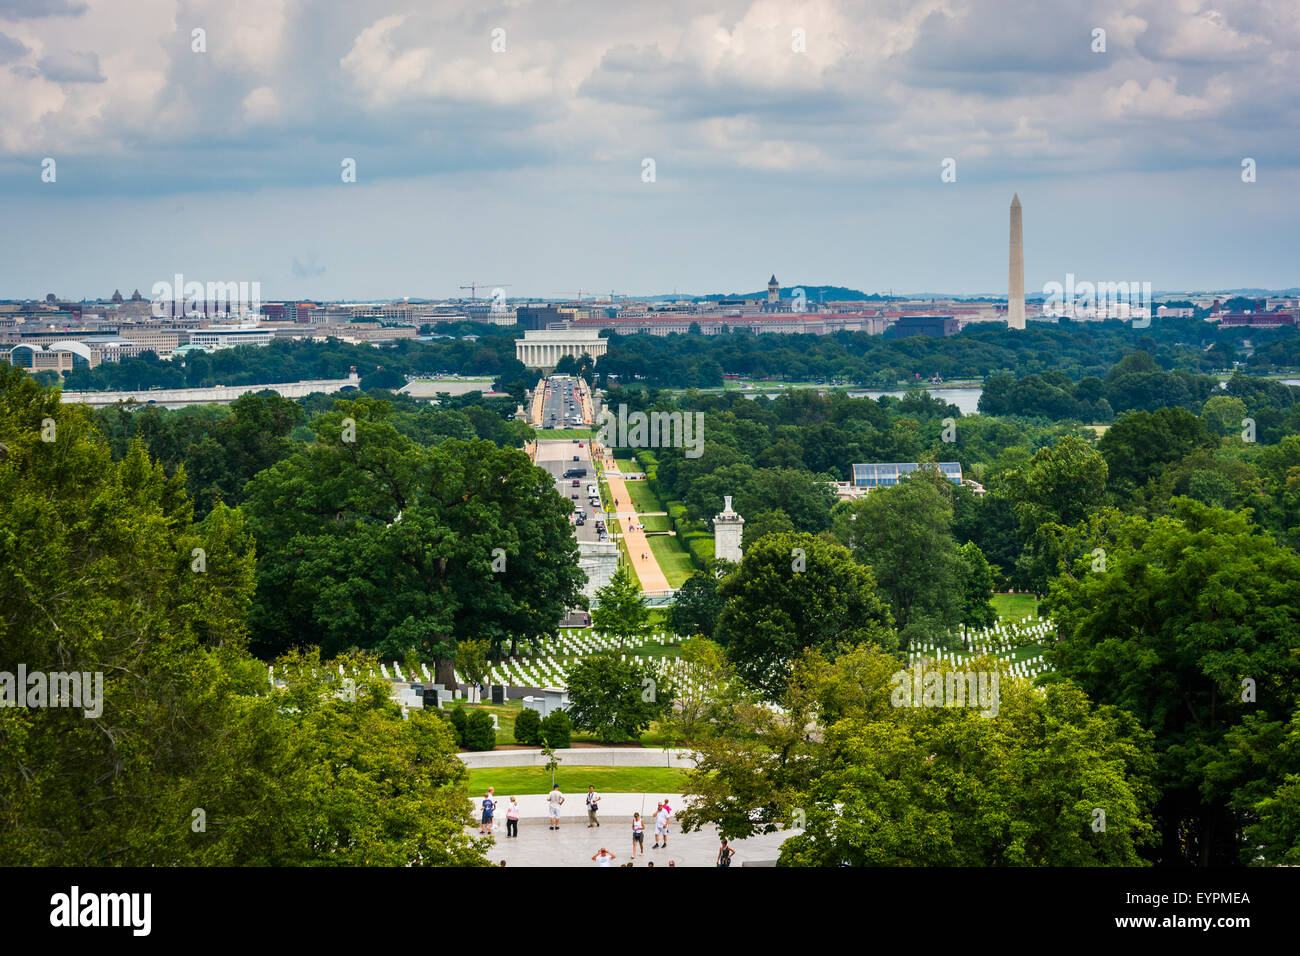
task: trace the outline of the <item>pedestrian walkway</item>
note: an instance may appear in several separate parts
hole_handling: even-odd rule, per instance
[[[504,808],[509,801],[498,796],[498,811],[493,836],[496,844],[487,850],[487,857],[494,865],[505,859],[507,867],[595,867],[592,857],[603,846],[615,855],[614,866],[620,866],[632,860],[631,813],[612,813],[606,807],[606,801],[616,795],[602,795],[599,828],[587,829],[587,816],[583,802],[584,793],[567,795],[559,830],[549,830],[546,819],[524,819],[519,823],[519,837],[505,837]],[[640,868],[652,860],[657,868],[666,867],[671,859],[678,866],[715,866],[720,841],[715,826],[684,835],[675,820],[670,824],[667,848],[654,849],[653,819],[647,819],[644,855],[638,853],[633,865]],[[732,842],[736,854],[732,866],[775,862],[782,842],[797,831],[781,831]],[[652,817],[656,798],[648,795],[649,803],[648,815]],[[469,831],[477,837],[477,826]]]
[[[651,549],[644,531],[640,530],[640,517],[636,511],[623,479],[606,474],[605,479],[608,483],[611,500],[606,503],[606,507],[615,507],[622,531],[624,543],[643,592],[670,591],[671,587]],[[607,463],[611,463],[612,459],[606,459]]]

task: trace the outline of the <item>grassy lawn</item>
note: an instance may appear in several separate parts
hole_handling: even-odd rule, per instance
[[[644,526],[645,532],[665,532],[671,530],[671,525],[670,521],[666,515],[655,515],[642,518],[641,522]]]
[[[994,594],[991,603],[1001,619],[1019,621],[1037,613],[1037,599],[1031,594]]]
[[[623,793],[653,793],[664,795],[680,793],[685,785],[686,771],[677,768],[655,767],[604,767],[569,766],[562,762],[555,772],[555,780],[577,809],[582,809],[582,796],[592,784],[598,792]],[[521,794],[545,794],[551,789],[551,774],[543,767],[522,767],[518,768],[476,768],[469,771],[468,789],[471,796],[480,796],[490,786],[495,788],[498,800]]]
[[[649,488],[646,482],[642,480],[624,482],[634,506],[638,512],[662,512],[666,510],[664,506]]]
[[[630,459],[620,458],[615,458],[614,461],[619,471],[623,473],[638,473],[642,470],[636,462]]]
[[[675,536],[657,535],[647,538],[651,550],[671,587],[677,588],[696,570],[689,554],[680,545]]]

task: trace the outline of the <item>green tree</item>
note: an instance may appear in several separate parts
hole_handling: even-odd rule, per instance
[[[1025,467],[1008,472],[1002,478],[1003,491],[1010,499],[1025,538],[1031,538],[1040,526],[1047,524],[1074,525],[1103,504],[1108,470],[1106,459],[1077,436],[1066,435],[1053,446],[1040,449]]]
[[[680,659],[687,669],[690,681],[675,689],[673,704],[660,717],[661,729],[668,740],[678,746],[691,746],[704,735],[710,733],[719,716],[720,709],[726,706],[734,679],[734,667],[730,664],[722,647],[706,637],[693,637],[683,642]]]
[[[920,473],[894,486],[875,489],[866,496],[837,506],[833,522],[833,534],[862,562],[872,568],[881,591],[887,596],[903,649],[921,637],[942,641],[948,629],[960,623],[962,587],[965,568],[951,533],[953,509],[946,490],[935,483],[947,480],[932,473]]]
[[[712,637],[716,629],[717,620],[722,608],[722,601],[718,594],[718,578],[713,571],[696,571],[678,589],[668,616],[668,625],[674,634],[683,638],[699,635]]]
[[[297,865],[483,863],[483,854],[465,834],[465,769],[441,720],[417,713],[405,720],[383,681],[367,680],[351,690],[313,653],[277,661],[273,687],[265,665],[247,656],[244,619],[253,589],[253,543],[238,511],[218,506],[196,526],[180,469],[170,477],[135,440],[116,463],[84,406],[65,405],[18,369],[0,368],[0,569],[0,671],[82,671],[102,675],[102,712],[93,718],[68,708],[0,708],[0,863],[11,865]]]
[[[490,642],[484,640],[464,639],[457,644],[455,652],[455,669],[471,684],[481,684],[486,682],[489,671],[487,655],[490,649]]]
[[[746,517],[743,536],[743,547],[747,548],[767,534],[778,533],[788,533],[797,531],[794,524],[784,510],[778,508],[773,510],[759,512],[750,516]]]
[[[255,650],[271,654],[285,647],[318,644],[329,655],[356,645],[399,660],[411,646],[436,665],[439,683],[451,685],[456,643],[467,638],[488,640],[496,652],[520,639],[538,641],[555,634],[568,608],[585,604],[567,502],[555,493],[552,476],[530,464],[524,453],[485,442],[448,440],[432,448],[417,445],[387,422],[392,410],[387,402],[364,398],[337,402],[337,410],[311,422],[317,440],[253,479],[245,507],[256,535],[259,555],[257,599],[251,614]]]
[[[638,662],[621,660],[611,654],[599,654],[581,660],[568,674],[569,716],[574,728],[594,733],[601,742],[620,742],[639,739],[641,733],[665,711],[671,699],[671,688],[659,685],[658,680],[647,666]]]
[[[1150,738],[1125,713],[1091,704],[1077,688],[1063,683],[1040,695],[1025,681],[1006,679],[999,684],[995,719],[975,708],[896,706],[897,688],[912,676],[892,657],[865,643],[831,660],[814,651],[795,664],[778,712],[740,694],[719,710],[714,732],[694,745],[700,759],[687,787],[692,801],[680,815],[684,831],[714,823],[728,839],[803,827],[781,845],[780,862],[785,865],[1133,865],[1150,833]],[[1093,830],[1097,807],[1106,808],[1106,829]],[[968,666],[993,667],[994,660],[986,659]]]
[[[1247,416],[1246,403],[1239,398],[1227,395],[1215,395],[1206,400],[1202,408],[1201,417],[1208,432],[1219,436],[1240,435],[1244,427],[1243,421]]]
[[[651,622],[649,609],[627,564],[621,561],[609,584],[596,590],[596,604],[591,613],[592,627],[605,634],[617,636],[620,650],[627,641],[640,644],[651,631]]]
[[[889,607],[879,598],[872,570],[857,563],[846,548],[807,534],[775,534],[766,536],[746,553],[737,569],[720,583],[719,594],[725,603],[717,626],[717,637],[740,676],[775,698],[786,682],[790,660],[811,647],[832,651],[868,641],[892,649],[896,644]]]
[[[998,615],[991,602],[993,590],[993,579],[991,567],[980,550],[973,542],[969,542],[957,550],[964,565],[964,572],[962,576],[962,612],[961,623],[964,627],[978,630],[992,627],[998,620]]]
[[[1226,765],[1230,735],[1253,715],[1261,728],[1294,714],[1300,683],[1300,608],[1294,598],[1300,583],[1300,557],[1251,525],[1246,516],[1214,509],[1188,499],[1174,499],[1174,515],[1153,518],[1109,516],[1084,530],[1104,555],[1104,567],[1088,554],[1052,583],[1046,606],[1057,625],[1059,640],[1050,654],[1060,675],[1074,680],[1094,699],[1129,711],[1155,734],[1160,798],[1155,810],[1161,839],[1156,860],[1168,864],[1226,865],[1235,862],[1246,849],[1240,834],[1248,818],[1233,806],[1246,777],[1211,770]]]
[[[1018,519],[1022,538],[1026,543],[1017,567],[1019,582],[1040,594],[1046,589],[1048,578],[1055,572],[1060,557],[1055,548],[1062,530],[1083,520],[1103,504],[1108,470],[1106,460],[1077,436],[1067,435],[1053,446],[1040,449],[1025,467],[1007,472],[1001,478],[1002,489]]]
[[[1153,412],[1132,412],[1117,419],[1099,440],[1097,448],[1107,463],[1107,485],[1120,500],[1126,499],[1159,473],[1164,466],[1179,460],[1196,449],[1216,446],[1218,440],[1208,433],[1202,421],[1188,410],[1180,408],[1160,408]]]

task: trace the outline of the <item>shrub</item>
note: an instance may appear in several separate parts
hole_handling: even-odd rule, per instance
[[[514,728],[514,738],[517,743],[527,745],[540,745],[543,741],[541,717],[537,711],[525,708],[516,718]]]
[[[458,747],[465,747],[465,743],[468,721],[468,716],[463,706],[458,705],[451,711],[450,719],[456,739],[456,743]]]
[[[494,748],[496,741],[496,734],[491,715],[488,711],[481,709],[476,709],[469,714],[464,737],[466,747],[471,750],[478,751],[490,750]]]
[[[547,745],[554,749],[561,749],[570,747],[572,729],[570,720],[565,710],[557,710],[541,721],[541,731]]]

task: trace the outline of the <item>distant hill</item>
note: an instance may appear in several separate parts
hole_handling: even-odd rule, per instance
[[[794,288],[802,288],[807,299],[812,301],[865,300],[886,301],[890,296],[877,293],[868,294],[856,289],[831,285],[801,285],[797,283],[789,286],[781,285],[780,296],[782,300],[792,299]],[[647,301],[671,301],[686,300],[694,302],[716,301],[720,299],[766,299],[767,292],[765,287],[757,291],[743,292],[713,293],[701,295],[658,295],[646,297]]]

